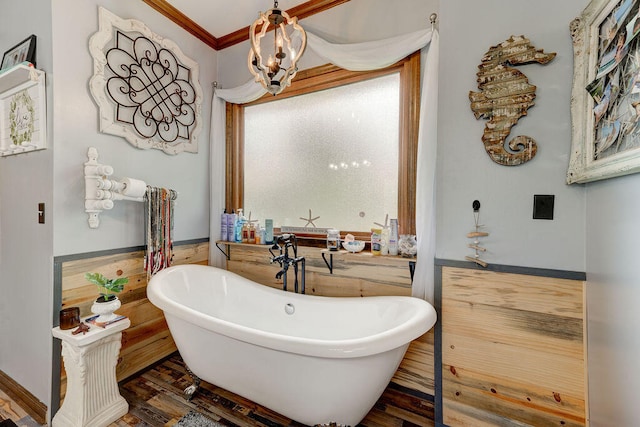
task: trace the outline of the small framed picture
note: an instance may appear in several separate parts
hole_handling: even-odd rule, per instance
[[[4,53],[0,67],[0,70],[12,67],[25,61],[29,62],[36,66],[35,58],[36,52],[36,35],[32,35],[21,42]]]

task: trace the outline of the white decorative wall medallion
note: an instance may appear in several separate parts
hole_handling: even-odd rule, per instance
[[[202,125],[201,114],[202,90],[198,81],[199,69],[197,62],[185,56],[175,43],[154,33],[142,21],[122,19],[100,6],[99,11],[99,31],[92,35],[89,42],[89,48],[94,61],[94,73],[90,81],[90,91],[100,110],[100,132],[121,136],[138,148],[153,148],[160,149],[169,154],[177,154],[183,151],[197,152],[197,141]]]

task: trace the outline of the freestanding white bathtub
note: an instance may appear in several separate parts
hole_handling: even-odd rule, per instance
[[[366,416],[386,387],[401,361],[410,342],[426,332],[436,323],[436,312],[430,304],[420,299],[409,297],[332,298],[297,294],[282,291],[258,284],[226,270],[198,265],[180,265],[160,271],[150,281],[147,290],[148,299],[163,311],[176,344],[188,368],[199,378],[247,398],[299,422],[310,425],[334,423],[355,426]]]

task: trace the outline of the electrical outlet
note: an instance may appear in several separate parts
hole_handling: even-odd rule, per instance
[[[44,224],[45,222],[45,203],[38,203],[38,223],[40,224]]]
[[[554,210],[554,195],[534,195],[533,214],[533,219],[538,219],[553,220]]]

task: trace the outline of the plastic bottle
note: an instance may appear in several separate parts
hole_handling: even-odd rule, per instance
[[[228,216],[227,212],[225,208],[221,216],[221,226],[220,233],[221,237],[220,237],[222,241],[226,241],[228,237],[227,224],[228,220]]]
[[[382,230],[378,228],[372,228],[371,231],[371,247],[372,255],[377,256],[381,255],[381,238]]]
[[[258,224],[255,229],[255,244],[259,244],[257,245],[263,244],[263,241],[264,235],[262,231],[263,230],[261,226]]]
[[[235,225],[235,237],[234,241],[239,243],[242,242],[242,232],[246,218],[244,217],[242,208],[238,209],[237,219]]]
[[[389,241],[389,227],[383,227],[381,230],[381,255],[388,255],[389,253],[388,247]]]
[[[271,219],[265,219],[265,238],[264,242],[265,244],[269,244],[273,243],[274,236],[273,235],[273,220]]]
[[[249,223],[245,221],[244,223],[243,221],[241,232],[242,237],[241,238],[242,243],[249,243]]]
[[[256,231],[255,227],[252,223],[248,223],[247,225],[248,233],[248,243],[252,244],[256,244]]]
[[[226,240],[232,242],[236,241],[235,240],[235,228],[237,219],[237,215],[236,215],[234,210],[233,209],[232,213],[227,215],[227,236]]]
[[[396,256],[398,255],[398,219],[390,219],[390,225],[389,240],[388,247],[389,255]]]

